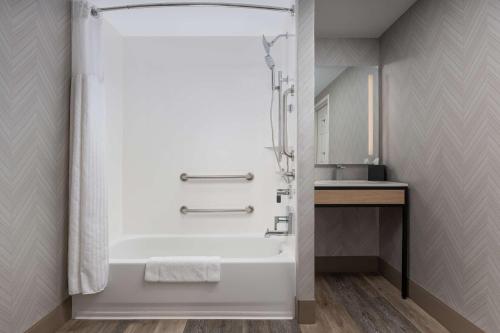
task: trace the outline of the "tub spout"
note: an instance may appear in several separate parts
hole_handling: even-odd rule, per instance
[[[289,234],[288,231],[281,231],[271,230],[267,229],[265,233],[265,237],[268,238],[271,236],[287,236]]]
[[[267,229],[265,233],[265,237],[268,238],[271,236],[286,236],[291,234],[292,232],[292,213],[290,213],[286,216],[276,216],[274,219],[274,230],[271,230]],[[287,230],[283,231],[278,231],[277,228],[279,223],[286,223],[287,225]]]

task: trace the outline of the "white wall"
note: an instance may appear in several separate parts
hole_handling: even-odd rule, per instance
[[[109,221],[109,239],[112,241],[118,238],[122,232],[122,142],[123,87],[124,73],[123,55],[124,38],[115,30],[113,26],[104,20],[102,28],[103,59],[106,94],[106,105],[107,147],[107,160],[109,187],[108,191],[109,197],[109,209],[108,213]]]
[[[265,229],[272,226],[273,216],[284,213],[285,203],[278,207],[275,203],[275,190],[283,186],[277,174],[272,150],[264,148],[270,146],[269,104],[270,100],[270,74],[264,63],[261,37],[127,37],[124,44],[123,137],[123,227],[125,233],[264,233]],[[254,182],[180,182],[179,175],[184,172],[191,174],[239,174],[251,171],[255,174]],[[183,205],[195,208],[239,208],[251,204],[256,208],[253,215],[181,215],[178,209]],[[280,41],[272,50],[277,64],[288,63],[287,42]],[[290,128],[294,127],[292,118]]]

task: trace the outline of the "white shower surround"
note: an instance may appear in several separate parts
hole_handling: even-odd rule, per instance
[[[262,233],[273,226],[273,216],[286,215],[285,202],[276,206],[276,189],[286,187],[277,173],[273,152],[267,147],[271,147],[269,117],[270,89],[270,74],[264,62],[261,36],[218,37],[127,37],[124,43],[124,84],[122,185],[123,189],[123,230],[125,234],[222,234]],[[235,216],[180,214],[178,209],[184,205],[190,208],[241,208],[251,205],[255,207],[254,213]],[[251,181],[194,181],[182,182],[179,177],[181,173],[195,174],[245,174],[251,171],[256,177]],[[281,40],[272,51],[277,62],[287,69],[287,43]]]
[[[275,190],[286,187],[277,173],[271,146],[269,122],[270,74],[264,62],[261,36],[176,36],[122,36],[107,21],[104,27],[105,82],[107,91],[108,132],[110,183],[110,241],[118,239],[124,234],[172,233],[177,234],[227,234],[262,233],[272,226],[274,216],[286,214],[286,204],[296,208],[295,198],[280,205],[275,205]],[[273,47],[272,54],[277,64],[293,81],[296,77],[296,43],[293,33],[295,28],[293,23],[286,31],[291,33],[289,40],[281,40]],[[255,213],[234,218],[185,215],[179,214],[179,208],[184,205],[193,208],[241,208],[250,205],[255,207]],[[240,174],[251,172],[255,174],[253,182],[180,182],[179,175],[185,172],[192,174]],[[296,111],[289,115],[290,146],[296,147]],[[275,98],[275,129],[277,129],[277,99]],[[289,14],[275,13],[280,16]]]
[[[127,237],[112,244],[110,251],[110,279],[107,287],[101,294],[73,296],[73,318],[82,319],[117,319],[218,318],[289,319],[294,317],[295,287],[295,270],[294,237],[264,238],[260,235],[229,236],[179,235],[138,235]],[[147,258],[154,256],[172,256],[202,255],[217,255],[222,257],[221,268],[221,281],[217,283],[149,283],[144,281],[144,268]]]

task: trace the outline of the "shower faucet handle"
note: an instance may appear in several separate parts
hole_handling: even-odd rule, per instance
[[[283,76],[282,81],[284,83],[293,83],[294,81],[295,80],[288,75],[285,76]]]
[[[281,203],[281,198],[283,195],[290,196],[290,189],[278,189],[277,192],[277,203]]]

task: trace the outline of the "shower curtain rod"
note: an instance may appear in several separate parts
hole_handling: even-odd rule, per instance
[[[133,4],[120,6],[104,7],[92,7],[91,12],[92,16],[98,16],[100,12],[101,12],[130,9],[144,8],[161,7],[180,7],[184,6],[191,7],[223,7],[240,8],[265,10],[280,11],[288,12],[293,16],[295,12],[294,6],[290,7],[283,7],[263,5],[259,5],[240,3],[207,2],[176,2],[172,3],[164,2],[160,2],[158,3],[151,3]]]

